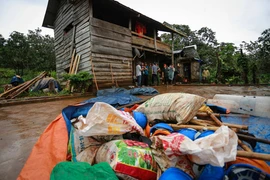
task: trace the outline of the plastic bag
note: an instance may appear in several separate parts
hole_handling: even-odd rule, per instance
[[[183,155],[189,154],[192,162],[202,165],[206,164],[210,164],[214,166],[218,166],[223,167],[225,162],[232,161],[236,159],[237,149],[237,143],[238,139],[236,133],[228,128],[227,126],[221,126],[215,133],[205,137],[197,139],[198,140],[193,141],[183,135],[178,133],[174,133],[170,135],[166,136],[153,136],[151,139],[153,143],[151,147],[156,150],[163,150],[165,154],[171,161],[175,163],[180,160],[178,156]]]
[[[165,94],[157,95],[144,103],[135,110],[144,113],[147,117],[148,121],[150,122],[156,119],[171,121],[175,121],[179,124],[186,123],[194,117],[199,109],[201,107],[205,100],[205,98],[196,95],[183,93],[167,93]]]
[[[150,150],[149,146],[145,143],[129,140],[114,140],[116,141],[111,141],[101,146],[98,151],[95,158],[97,163],[102,162],[108,162],[112,168],[116,173],[118,177],[121,177],[125,179],[130,179],[130,177],[137,179],[155,180],[157,175],[157,168],[156,163],[152,155],[151,148]]]
[[[81,124],[77,126],[78,128],[78,132],[83,136],[107,135],[120,135],[129,132],[137,132],[142,135],[144,135],[144,133],[141,127],[137,124],[135,120],[128,112],[120,111],[117,110],[113,107],[108,104],[100,102],[96,102],[93,106],[89,111],[86,117],[86,118],[79,116],[79,121],[80,119]]]

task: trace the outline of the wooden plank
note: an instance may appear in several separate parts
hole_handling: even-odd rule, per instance
[[[87,37],[89,40],[90,34],[90,33],[88,30],[87,32],[78,37],[77,36],[75,40],[75,44],[76,44],[86,39]]]
[[[157,50],[157,43],[156,34],[156,32],[157,34],[156,29],[154,29],[154,47],[156,52]]]
[[[76,33],[79,32],[79,31],[87,26],[89,26],[89,18],[84,19],[83,21],[76,25],[77,26],[76,31]]]
[[[171,56],[171,54],[166,52],[161,52],[159,51],[155,52],[154,50],[144,47],[143,50],[155,53],[164,55],[169,56]],[[132,45],[132,47],[140,49],[142,48],[140,46]]]
[[[90,42],[87,43],[81,46],[77,46],[76,48],[78,54],[79,53],[84,50],[87,49],[90,51]]]
[[[94,44],[110,47],[122,49],[127,50],[132,50],[132,47],[130,43],[122,42],[114,40],[112,40],[104,38],[98,37],[94,35],[92,35],[92,36],[91,42]]]
[[[124,64],[122,60],[116,60],[110,59],[100,58],[96,58],[94,59],[93,60],[93,61],[103,63],[113,63],[119,65],[119,66],[122,65],[132,66],[132,62],[130,61],[124,61]]]
[[[90,53],[90,47],[89,49],[82,50],[82,51],[78,53],[81,55],[86,53]]]
[[[92,56],[96,58],[104,58],[108,59],[121,60],[128,61],[132,61],[132,58],[125,57],[121,56],[109,55],[100,54],[96,53],[92,53]]]
[[[91,22],[90,20],[92,26],[101,28],[114,32],[128,36],[131,36],[131,31],[127,28],[111,23],[95,18],[91,18]]]
[[[157,50],[162,51],[164,51],[170,53],[172,52],[170,46],[168,45],[157,41]]]
[[[110,72],[110,69],[108,68],[97,68],[99,67],[95,68],[95,71],[98,72]],[[132,69],[130,68],[126,68],[128,69],[114,69],[114,72],[132,72]]]
[[[88,8],[86,8],[78,17],[74,17],[74,25],[76,25],[83,21],[85,19],[89,19]]]
[[[142,38],[144,38],[150,40],[155,40],[153,38],[143,35],[137,33],[133,31],[131,33],[134,35],[138,36]]]
[[[93,44],[92,45],[92,52],[106,54],[111,55],[115,55],[127,57],[132,57],[132,51],[124,50],[116,48],[109,47]]]
[[[128,76],[132,77],[132,73],[130,72],[120,72],[118,73],[114,72],[114,70],[112,70],[113,72],[112,71],[112,75],[117,76],[115,75],[120,76]],[[96,72],[96,75],[99,76],[103,76],[104,74],[104,72]],[[108,76],[107,71],[105,75],[106,76]],[[111,71],[110,72],[111,74]]]
[[[79,31],[77,31],[76,36],[77,37],[78,37],[90,31],[89,26],[86,26],[86,27],[82,29]]]
[[[81,41],[76,44],[77,47],[79,47],[87,43],[90,43],[89,39],[85,39]]]
[[[113,64],[111,66],[113,67],[111,68],[119,69],[123,69],[130,68],[130,66],[124,65],[122,63],[121,67],[120,65],[116,65],[113,63],[102,63],[99,62],[95,63],[95,65],[96,69],[97,68],[101,67],[110,68],[110,64]]]
[[[96,78],[99,82],[99,80],[104,80],[111,79],[110,73],[105,73],[109,75],[105,76],[96,76]],[[120,80],[125,80],[132,79],[132,76],[129,76],[125,77],[119,77],[114,79],[117,79],[117,81]]]
[[[132,44],[145,47],[152,49],[156,48],[154,46],[154,40],[151,40],[138,37],[134,36],[132,36]]]
[[[96,35],[96,36],[105,38],[113,40],[121,41],[124,42],[131,43],[131,38],[132,37],[128,36],[114,32],[101,28],[90,26],[90,30],[92,35]]]

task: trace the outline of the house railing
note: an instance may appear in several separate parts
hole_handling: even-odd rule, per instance
[[[137,49],[144,50],[160,54],[162,54],[170,56],[172,55],[172,51],[170,46],[160,41],[150,37],[142,35],[140,35],[137,33],[132,31],[132,47],[139,48]]]

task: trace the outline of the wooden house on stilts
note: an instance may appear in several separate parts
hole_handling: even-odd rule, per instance
[[[92,74],[94,70],[99,87],[109,87],[113,86],[116,80],[119,86],[131,85],[133,80],[135,62],[139,60],[145,62],[159,62],[160,64],[164,62],[174,63],[173,48],[162,42],[158,36],[158,31],[162,31],[172,33],[172,37],[175,32],[183,36],[185,35],[171,28],[113,0],[49,0],[43,23],[43,27],[54,28],[56,60],[56,68],[59,79],[66,69],[69,69],[72,53],[74,49],[81,58],[78,71],[88,71]],[[134,53],[135,49],[144,55],[139,58]]]

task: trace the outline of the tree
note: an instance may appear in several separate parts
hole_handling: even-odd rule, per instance
[[[55,70],[56,66],[55,64],[56,60],[55,58],[54,43],[54,39],[48,35],[44,36],[41,35],[41,29],[36,29],[35,31],[29,30],[28,35],[27,33],[27,38],[29,45],[29,57],[32,63],[31,64],[31,68],[36,70],[39,71],[46,71]]]
[[[55,58],[54,43],[54,39],[48,35],[43,36],[40,29],[33,30],[35,31],[30,30],[26,37],[23,33],[21,33],[14,31],[6,41],[0,34],[0,62],[1,67],[14,69],[17,74],[22,75],[24,74],[24,69],[29,69],[36,71],[50,71],[56,69]]]

